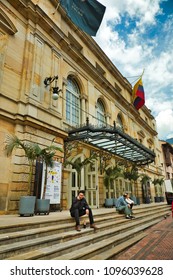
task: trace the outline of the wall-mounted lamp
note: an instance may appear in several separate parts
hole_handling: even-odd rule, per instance
[[[59,93],[63,90],[59,89],[59,87],[57,85],[58,76],[53,76],[55,77],[46,77],[44,80],[45,87],[46,87],[52,83],[54,80],[55,82],[54,84],[55,86],[51,88],[53,93],[52,98],[54,99],[52,100],[57,100],[59,96]]]

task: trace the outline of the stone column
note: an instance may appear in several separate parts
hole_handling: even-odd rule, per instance
[[[81,124],[84,124],[86,121],[86,102],[88,98],[85,94],[82,94],[81,97]]]
[[[66,118],[66,94],[67,80],[63,78],[62,91],[62,119],[65,120]]]

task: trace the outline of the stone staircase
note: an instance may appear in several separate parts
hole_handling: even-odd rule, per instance
[[[116,255],[140,240],[146,235],[145,229],[157,223],[166,217],[166,216],[171,214],[171,207],[165,203],[154,203],[152,204],[147,204],[134,207],[133,211],[136,219],[130,220],[125,219],[124,215],[116,213],[115,208],[106,208],[94,209],[93,212],[96,224],[98,228],[96,232],[88,226],[85,230],[82,228],[81,232],[77,232],[74,228],[75,224],[73,219],[69,216],[69,211],[65,211],[52,213],[48,216],[43,215],[31,217],[5,216],[2,218],[0,215],[0,260],[48,260],[52,259],[57,260],[90,260],[88,259],[97,260],[114,259]],[[81,223],[84,218],[83,216],[81,219]]]

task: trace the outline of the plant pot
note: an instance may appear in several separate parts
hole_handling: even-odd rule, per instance
[[[132,196],[129,198],[132,198],[130,199],[134,201],[134,205],[137,205],[137,201],[136,196]]]
[[[145,203],[148,204],[150,203],[150,197],[145,197]]]
[[[19,215],[22,216],[33,216],[35,211],[35,205],[36,197],[34,196],[22,196],[21,198],[20,196],[19,209]]]
[[[140,205],[140,198],[138,197],[136,197],[136,201],[137,205]]]
[[[108,208],[109,208],[113,207],[114,203],[113,202],[113,198],[108,198],[106,199],[105,200],[105,207]]]
[[[161,201],[160,198],[161,197],[156,196],[158,197],[154,197],[154,201],[157,203]]]
[[[49,215],[50,207],[50,199],[37,199],[36,202],[36,209],[35,213],[37,214],[41,214],[42,213],[46,215],[46,214]]]
[[[117,207],[116,206],[117,198],[113,198],[113,206]]]

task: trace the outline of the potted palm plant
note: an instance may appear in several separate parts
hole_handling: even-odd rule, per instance
[[[157,178],[153,178],[155,179],[151,182],[154,184],[155,190],[155,194],[154,201],[157,202],[155,203],[160,202],[159,189],[158,185],[159,181],[159,179]]]
[[[38,144],[34,143],[30,143],[25,141],[20,140],[17,136],[13,135],[8,135],[6,140],[6,144],[5,149],[8,157],[12,154],[13,150],[17,148],[21,148],[24,152],[26,157],[28,160],[29,164],[28,185],[27,195],[26,196],[22,196],[20,197],[19,206],[19,212],[20,216],[28,215],[30,216],[34,215],[35,211],[35,207],[36,197],[35,195],[31,195],[32,186],[33,170],[35,163],[36,160],[40,160],[44,161],[46,165],[46,170],[48,165],[52,165],[53,159],[54,156],[57,150],[62,151],[62,149],[53,145],[50,146],[43,149],[40,148]],[[36,206],[36,207],[38,213],[39,209],[38,204],[41,205],[43,204],[38,202]],[[49,206],[50,201],[46,201],[46,205],[48,204]],[[44,185],[45,187],[46,185],[46,180]],[[47,178],[46,175],[45,178]]]
[[[20,140],[17,136],[13,135],[8,135],[6,139],[6,144],[5,149],[7,156],[11,155],[14,149],[19,148],[23,149],[24,152],[27,159],[28,159],[29,165],[28,184],[27,195],[25,196],[20,197],[19,206],[19,212],[20,216],[28,215],[33,217],[34,213],[35,207],[36,196],[31,195],[31,189],[33,173],[33,168],[34,162],[37,157],[37,152],[38,146],[37,144],[33,144]]]
[[[122,173],[122,169],[117,163],[117,165],[110,167],[106,169],[105,168],[104,184],[108,191],[108,197],[110,193],[111,184],[112,185],[114,181],[115,180],[119,177],[123,177]],[[114,199],[109,197],[105,199],[105,207],[111,207],[115,206],[114,200],[115,198]]]
[[[146,174],[141,174],[140,176],[142,177],[141,180],[143,190],[144,196],[144,200],[145,200],[144,202],[148,204],[149,203],[151,202],[150,191],[150,187],[149,189],[150,185],[150,182],[151,178]]]
[[[124,172],[123,171],[124,178],[129,180],[131,183],[134,182],[134,185],[137,184],[137,181],[140,176],[138,172],[138,169],[136,165],[134,163],[130,168],[126,168]],[[140,198],[138,196],[138,190],[137,185],[135,189],[135,194],[131,196],[131,198],[134,202],[134,204],[136,204],[140,205]]]
[[[164,178],[162,177],[163,178],[159,178],[158,182],[159,186],[160,200],[160,202],[164,202],[164,197],[163,190],[162,186],[164,182]]]
[[[152,181],[155,187],[155,191],[156,195],[154,198],[155,202],[164,202],[164,198],[163,194],[162,185],[164,181],[164,178],[156,178]]]

